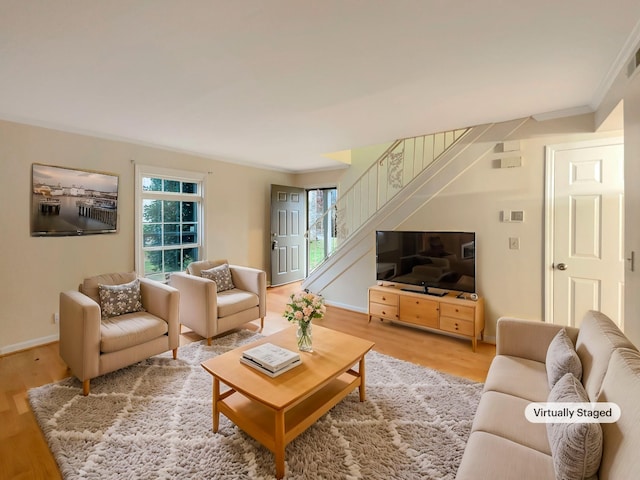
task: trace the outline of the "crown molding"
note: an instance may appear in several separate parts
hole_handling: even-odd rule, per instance
[[[626,67],[629,61],[638,49],[640,45],[640,21],[638,21],[626,41],[612,65],[594,94],[590,105],[593,111],[597,110],[617,78],[621,73],[626,75]]]

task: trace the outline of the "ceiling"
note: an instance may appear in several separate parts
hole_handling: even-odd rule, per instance
[[[637,39],[640,4],[637,0],[477,0],[473,2],[447,2],[443,0],[186,0],[122,0],[94,1],[0,0],[0,118],[197,154],[212,159],[295,172],[339,167],[341,163],[322,154],[428,133],[551,112],[570,113],[593,111],[599,104]]]

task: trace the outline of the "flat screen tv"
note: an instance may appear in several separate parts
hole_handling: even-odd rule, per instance
[[[32,164],[31,213],[31,236],[73,236],[117,232],[118,185],[119,177],[114,174],[39,164]]]
[[[474,232],[416,231],[376,231],[376,264],[377,280],[417,286],[445,291],[476,292],[475,273],[476,240]]]

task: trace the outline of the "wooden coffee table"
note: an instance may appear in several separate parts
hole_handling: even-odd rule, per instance
[[[240,362],[242,351],[267,342],[298,352],[295,326],[205,361],[201,364],[213,377],[213,431],[217,433],[219,426],[219,413],[223,414],[244,431],[275,454],[276,478],[283,478],[285,469],[285,446],[310,426],[357,387],[361,401],[365,401],[365,355],[374,346],[372,342],[313,324],[313,353],[300,352],[302,364],[274,378],[268,376]],[[230,389],[221,394],[220,383],[228,385]],[[352,368],[359,364],[357,371]]]

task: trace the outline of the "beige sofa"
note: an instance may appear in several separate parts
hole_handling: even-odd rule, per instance
[[[498,320],[496,356],[491,365],[469,439],[457,474],[457,480],[505,479],[528,480],[555,479],[554,459],[547,433],[547,425],[543,423],[531,423],[525,417],[525,408],[531,402],[547,402],[550,390],[545,362],[548,346],[562,327],[545,323],[507,318]],[[582,366],[582,383],[590,401],[613,402],[621,408],[621,417],[616,423],[602,423],[602,459],[597,473],[600,480],[612,480],[640,478],[640,455],[637,450],[640,443],[640,353],[609,318],[600,313],[591,311],[586,315],[579,329],[566,327]]]
[[[84,280],[77,291],[68,291],[60,293],[60,336],[59,347],[60,355],[72,372],[83,384],[83,395],[89,394],[91,379],[127,366],[157,354],[172,350],[175,359],[179,345],[179,291],[169,286],[144,278],[139,278],[141,305],[144,310],[111,317],[107,319],[102,319],[98,285],[118,286],[136,280],[136,273],[113,273],[91,277]]]
[[[259,318],[263,328],[266,311],[266,272],[253,268],[233,265],[229,265],[233,284],[231,289],[220,291],[215,281],[202,277],[202,271],[228,264],[226,260],[205,260],[190,263],[186,272],[172,273],[169,284],[180,291],[180,323],[186,326],[202,337],[206,338],[210,346],[212,337]]]

